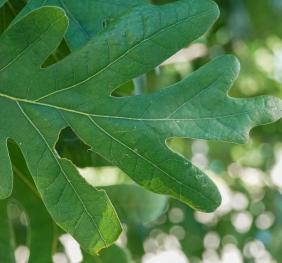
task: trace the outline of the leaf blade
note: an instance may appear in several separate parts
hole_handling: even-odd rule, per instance
[[[42,131],[38,126],[42,125],[42,121],[39,121],[38,116],[30,117],[31,112],[18,102],[14,101],[11,104],[7,97],[1,97],[1,116],[4,109],[11,109],[8,115],[17,118],[16,124],[11,123],[8,119],[1,119],[1,125],[11,132],[7,136],[5,131],[1,132],[0,141],[11,136],[20,145],[29,167],[37,187],[51,215],[62,228],[72,234],[77,238],[85,249],[92,253],[97,253],[101,249],[108,246],[116,240],[121,230],[120,224],[113,207],[105,192],[96,190],[90,186],[80,177],[78,173],[70,162],[66,160],[60,160],[52,146],[55,145],[59,131],[65,127],[65,122],[57,112],[52,113],[48,116],[57,120],[52,119],[54,131],[48,133],[48,128],[44,123]],[[22,23],[18,24],[19,28],[28,25],[30,32],[34,29],[38,38],[38,27],[42,24],[41,30],[45,32],[46,28],[51,31],[52,25],[48,26],[54,17],[58,17],[59,21],[65,21],[65,15],[60,8],[44,8],[34,12],[30,15],[24,18]],[[22,135],[18,133],[14,125],[19,125],[23,126]],[[113,229],[109,230],[104,226],[111,222]],[[18,63],[11,59],[5,67],[14,63]],[[55,30],[59,35],[61,29],[56,27]],[[36,21],[32,27],[29,21]],[[46,177],[46,174],[50,174],[52,170],[50,178]],[[105,219],[99,215],[106,215]],[[31,154],[33,159],[28,159]],[[4,152],[1,147],[1,154]],[[50,39],[51,43],[55,39]],[[38,47],[42,47],[42,42]],[[71,209],[73,205],[75,209]]]
[[[70,26],[67,32],[66,37],[67,42],[71,49],[72,50],[79,48],[89,41],[92,37],[96,35],[107,27],[109,23],[110,23],[123,13],[127,11],[131,8],[139,5],[148,4],[146,0],[112,0],[104,2],[99,1],[95,0],[86,0],[81,6],[77,1],[73,0],[64,1],[60,0],[54,1],[50,0],[44,1],[33,0],[28,2],[24,9],[20,13],[15,20],[14,23],[20,19],[28,13],[33,10],[45,6],[52,6],[54,5],[63,8],[66,12],[70,19]]]
[[[0,127],[6,127],[0,134],[0,143],[11,137],[21,146],[36,184],[50,213],[61,226],[76,237],[85,249],[92,253],[97,253],[101,248],[109,246],[117,237],[120,232],[120,226],[114,210],[106,194],[95,190],[86,184],[69,161],[58,158],[54,148],[59,132],[69,125],[78,136],[100,154],[124,170],[138,183],[151,191],[172,196],[202,211],[212,211],[220,204],[220,196],[214,183],[202,172],[185,159],[168,149],[165,141],[168,137],[179,136],[202,136],[201,127],[195,120],[194,127],[190,127],[191,123],[181,119],[192,113],[192,118],[197,117],[199,112],[206,113],[209,109],[193,104],[193,100],[203,94],[194,87],[186,97],[181,95],[190,85],[199,83],[200,89],[205,89],[204,84],[213,77],[222,72],[204,67],[200,72],[207,75],[207,79],[200,79],[197,72],[186,81],[152,95],[118,99],[109,96],[116,86],[152,68],[167,57],[205,32],[219,15],[216,5],[209,1],[181,0],[180,5],[170,4],[159,7],[148,6],[136,7],[109,27],[107,32],[99,34],[83,48],[73,53],[67,58],[45,69],[40,68],[41,63],[58,44],[66,27],[66,20],[61,9],[48,7],[39,9],[29,14],[9,29],[1,38],[0,56],[6,59],[1,60],[0,81],[4,84],[0,88],[0,100],[5,110],[0,109],[2,118]],[[265,111],[258,114],[255,120],[245,119],[241,122],[245,130],[255,125],[275,120],[281,117],[281,100],[271,100]],[[112,36],[118,36],[120,32],[133,34],[133,38],[126,38],[121,46],[109,49],[104,43]],[[207,84],[216,92],[225,93],[231,81],[223,81],[220,85],[216,81]],[[136,19],[137,12],[142,13],[152,24],[148,31],[144,22]],[[61,18],[60,27],[55,27],[51,39],[49,35],[55,17]],[[30,35],[35,42],[29,42],[30,37],[21,34],[23,27],[31,30]],[[239,106],[229,98],[224,97],[223,104],[232,102],[233,109]],[[162,47],[162,42],[169,37],[174,39],[168,42],[168,46]],[[106,51],[114,51],[105,58],[100,55]],[[214,139],[212,133],[207,133],[205,139]],[[176,120],[183,121],[183,128],[177,126]],[[234,128],[229,120],[225,125],[230,129]],[[163,17],[169,17],[164,21],[152,22]],[[224,107],[220,107],[214,110],[222,113]],[[20,134],[15,125],[22,126]],[[218,65],[225,68],[225,64],[217,61]],[[181,101],[181,97],[188,99],[188,103]],[[194,22],[199,22],[200,27],[194,27]],[[174,94],[178,99],[171,99],[170,94]],[[250,110],[256,110],[252,101]],[[182,37],[177,31],[185,30]],[[191,12],[189,4],[195,4]],[[16,125],[9,120],[17,119]],[[239,139],[233,134],[231,139]],[[264,98],[259,105],[265,104]],[[21,73],[14,77],[14,72]],[[124,26],[131,22],[129,28]],[[178,13],[175,17],[175,6]],[[22,86],[17,85],[20,79]]]

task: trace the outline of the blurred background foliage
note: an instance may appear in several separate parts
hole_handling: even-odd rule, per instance
[[[59,154],[63,157],[71,159],[77,166],[82,175],[92,184],[107,190],[115,205],[123,223],[124,231],[116,246],[105,251],[103,262],[118,262],[118,255],[122,255],[122,262],[167,263],[222,263],[267,263],[282,262],[282,121],[273,124],[256,128],[251,133],[251,139],[247,145],[241,145],[219,142],[174,138],[168,140],[168,145],[175,151],[191,159],[195,165],[206,171],[215,181],[219,187],[224,200],[218,210],[210,214],[197,212],[177,201],[150,194],[134,185],[127,176],[99,156],[90,151],[89,147],[79,140],[69,128],[62,131],[56,147]],[[112,95],[117,96],[129,96],[153,92],[166,87],[188,76],[194,71],[217,56],[228,53],[236,55],[241,63],[241,74],[230,91],[230,96],[245,97],[267,94],[282,97],[282,0],[217,0],[221,13],[219,20],[209,33],[165,62],[153,71],[119,87]],[[26,3],[22,0],[13,0],[0,9],[6,16],[5,21],[0,21],[0,32],[4,31],[17,13]],[[58,245],[58,252],[54,257],[54,262],[79,262],[82,258],[69,255],[76,249],[69,251],[63,248],[65,234],[60,238],[62,246]],[[47,61],[46,66],[69,53],[64,41],[59,49]],[[18,232],[22,232],[20,225],[27,225],[22,218],[16,223]],[[24,241],[19,238],[19,248],[23,250]],[[21,214],[12,207],[14,217]],[[124,184],[132,186],[132,189],[122,189]],[[159,4],[169,1],[153,1]],[[87,261],[87,255],[84,262],[96,262],[91,260]],[[116,184],[116,189],[110,186]]]

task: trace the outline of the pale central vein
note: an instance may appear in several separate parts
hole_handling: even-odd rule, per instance
[[[81,85],[91,80],[104,72],[117,63],[131,52],[138,48],[141,45],[164,32],[168,31],[179,25],[179,24],[187,22],[192,19],[196,16],[200,16],[205,15],[209,12],[205,11],[204,12],[200,12],[198,13],[182,19],[170,25],[155,32],[146,38],[145,38],[138,42],[119,56],[104,67],[94,74],[85,79],[84,80],[67,87],[55,91],[36,99],[36,101],[38,101],[42,100],[59,93],[72,89]]]
[[[147,121],[151,122],[158,121],[173,121],[171,122],[180,121],[189,121],[206,120],[210,120],[214,119],[225,118],[242,115],[244,115],[250,113],[246,111],[234,113],[223,115],[213,116],[209,116],[190,118],[138,118],[122,116],[106,115],[90,113],[75,110],[58,106],[50,104],[42,103],[25,99],[18,98],[10,96],[0,93],[0,97],[15,101],[16,102],[21,102],[31,104],[36,106],[40,106],[58,110],[75,114],[82,115],[88,117],[104,118],[111,119],[129,120],[134,121]]]
[[[71,188],[74,192],[79,202],[82,204],[83,210],[90,219],[97,230],[100,237],[103,242],[104,242],[105,246],[109,246],[108,245],[101,232],[97,223],[95,219],[92,215],[88,210],[80,196],[76,190],[75,186],[74,186],[60,163],[56,157],[53,150],[52,150],[50,145],[49,144],[46,140],[44,136],[39,129],[26,113],[18,102],[17,103],[18,107],[27,120],[30,124],[35,130],[39,135],[44,142],[46,146],[52,155],[55,161],[59,167],[61,172],[66,180],[67,183]]]
[[[183,183],[179,180],[168,173],[164,170],[158,165],[154,163],[150,160],[137,152],[129,146],[118,139],[112,135],[100,125],[92,118],[89,117],[89,119],[93,124],[94,125],[111,139],[121,145],[126,148],[134,154],[146,162],[150,164],[150,165],[164,174],[169,178],[172,180],[181,187],[185,188],[203,197],[207,202],[211,202],[210,198],[204,194],[198,191],[193,187],[185,184]]]

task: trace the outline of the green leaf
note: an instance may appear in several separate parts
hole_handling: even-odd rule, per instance
[[[31,0],[21,12],[15,21],[17,21],[29,12],[43,6],[52,6],[54,5],[63,8],[70,20],[70,24],[66,35],[66,39],[68,44],[72,50],[76,49],[82,46],[91,39],[91,38],[107,28],[117,17],[134,7],[140,5],[149,3],[145,0],[110,0],[106,1],[92,0],[84,0],[83,2],[74,0],[49,0],[45,1]]]
[[[41,8],[27,15],[3,34],[0,40],[0,117],[0,145],[5,146],[7,138],[12,138],[20,145],[38,190],[48,210],[56,222],[66,231],[72,234],[91,255],[112,244],[122,230],[112,205],[105,192],[94,189],[82,179],[70,161],[60,158],[54,149],[60,131],[68,126],[86,143],[91,146],[93,150],[119,167],[138,183],[151,191],[172,196],[199,210],[212,212],[220,203],[220,196],[214,183],[201,171],[195,167],[187,160],[167,148],[166,139],[173,137],[188,137],[242,142],[247,138],[249,130],[254,126],[270,122],[280,118],[282,106],[280,100],[268,97],[261,97],[248,100],[230,98],[225,94],[239,72],[238,63],[233,57],[222,57],[208,64],[183,81],[154,94],[119,98],[111,96],[112,92],[122,84],[150,70],[180,49],[199,37],[209,29],[218,16],[218,8],[213,2],[206,0],[184,0],[161,6],[145,5],[132,8],[84,46],[61,61],[47,68],[40,67],[49,55],[59,45],[67,26],[67,20],[62,10],[54,7]],[[6,177],[0,175],[9,190],[1,192],[2,198],[11,191],[11,173],[7,173]],[[7,160],[7,153],[4,147],[0,147],[0,156]],[[9,171],[9,163],[5,161],[2,165],[4,171]]]
[[[24,210],[28,218],[28,246],[30,252],[29,263],[38,262],[47,263],[52,262],[52,256],[55,251],[58,238],[56,227],[46,210],[34,185],[32,179],[19,148],[13,143],[9,143],[9,152],[12,160],[14,173],[15,177],[14,182],[14,189],[13,194],[8,203],[12,202],[21,206]],[[165,197],[154,194],[134,185],[115,185],[111,186],[103,187],[107,192],[123,222],[130,223],[144,223],[155,219],[163,212],[167,202]],[[9,219],[3,215],[7,208],[6,201],[1,201],[0,209],[1,215],[0,219],[2,224],[3,230],[0,231],[1,233],[0,251],[8,251],[7,244],[11,250],[12,260],[15,248],[12,228]],[[108,249],[103,251],[100,255],[94,258],[88,254],[86,257],[90,262],[110,262],[109,260],[114,258],[120,262],[130,262],[126,253],[117,246],[113,246]]]
[[[6,138],[11,137],[20,145],[36,185],[51,215],[62,228],[73,235],[81,244],[87,250],[91,253],[97,253],[101,248],[106,247],[116,240],[121,230],[120,224],[113,207],[105,192],[96,190],[85,182],[80,176],[72,164],[67,160],[60,160],[53,148],[59,132],[65,123],[61,117],[56,118],[57,113],[53,112],[49,117],[54,118],[51,122],[51,126],[43,128],[41,124],[47,120],[42,116],[38,119],[28,115],[19,103],[16,109],[11,101],[1,95],[1,117],[7,109],[12,114],[1,119],[1,127],[5,127],[6,132],[1,130],[0,140],[3,146],[6,142]],[[47,44],[51,50],[59,41],[67,25],[66,17],[60,9],[54,8],[43,8],[26,17],[18,24],[1,37],[0,51],[1,63],[0,77],[4,87],[8,83],[5,76],[9,71],[10,66],[17,67],[16,64],[20,62],[21,72],[28,70],[28,75],[33,73],[36,80],[36,73],[29,66],[25,68],[25,62],[21,61],[21,57],[30,56],[29,52],[36,52],[36,48],[43,52]],[[35,61],[43,57],[32,56],[32,63],[28,63],[32,68]],[[5,181],[10,182],[12,174],[6,174]],[[17,52],[21,53],[15,60],[9,61]],[[23,85],[27,82],[19,76],[19,83]],[[15,125],[21,127],[21,133],[16,129]],[[6,171],[9,163],[3,162]],[[30,49],[21,50],[26,44]],[[0,151],[4,157],[3,147]],[[9,63],[4,66],[2,63]]]
[[[11,195],[12,191],[13,184],[12,177],[12,172],[10,160],[7,146],[7,142],[3,141],[1,142],[0,143],[0,158],[1,162],[0,171],[0,182],[1,180],[0,189],[0,199],[3,199]]]
[[[56,228],[52,220],[47,212],[33,183],[27,167],[18,147],[13,143],[9,143],[9,150],[13,164],[13,168],[15,177],[13,194],[9,201],[19,203],[28,217],[28,247],[30,252],[29,263],[35,263],[39,262],[46,263],[52,262],[52,255],[54,254],[58,240],[58,236]],[[118,185],[103,187],[117,206],[116,208],[122,219],[127,223],[143,223],[157,218],[163,211],[166,204],[166,198],[143,190],[142,188],[132,185]],[[130,262],[128,253],[114,244],[105,250],[98,256],[93,257],[88,254],[84,253],[84,262],[114,262]],[[15,245],[13,245],[13,232],[7,217],[5,223],[2,222],[3,230],[1,230],[3,240],[0,244],[0,251],[9,251],[5,246],[10,245],[11,255],[14,256]],[[5,219],[2,213],[6,211],[6,201],[1,201],[1,214],[0,221]],[[141,206],[139,202],[145,202]],[[11,243],[7,243],[8,239]]]
[[[164,211],[167,205],[167,198],[164,196],[155,194],[144,190],[144,189],[134,185],[125,185],[117,185],[101,187],[106,191],[116,210],[118,214],[121,221],[128,224],[135,224],[146,223],[154,220],[158,218]]]
[[[83,108],[95,106],[97,112],[96,116],[115,116],[108,111],[120,109],[122,100],[108,96],[114,87],[136,75],[152,68],[177,50],[202,34],[217,17],[217,7],[209,1],[198,2],[192,11],[189,7],[190,1],[183,1],[176,9],[174,4],[157,7],[136,8],[116,24],[110,30],[96,38],[78,52],[74,53],[66,59],[44,70],[39,67],[42,61],[58,42],[66,26],[65,19],[56,18],[61,11],[55,8],[52,16],[51,8],[43,8],[45,16],[50,15],[50,21],[57,21],[57,25],[47,27],[48,19],[40,19],[39,15],[40,11],[36,11],[8,31],[2,36],[1,47],[1,54],[5,54],[5,59],[1,62],[3,66],[0,78],[5,82],[1,91],[3,100],[8,104],[16,102],[15,117],[22,119],[24,127],[28,130],[32,130],[33,134],[40,141],[36,144],[43,145],[43,149],[36,149],[41,154],[51,154],[52,160],[56,160],[56,155],[51,151],[59,131],[67,125],[72,126],[75,131],[81,124],[81,120],[85,122],[84,131],[90,124],[92,134],[79,134],[82,138],[91,135],[91,140],[87,139],[87,142],[96,148],[102,144],[95,146],[99,140],[92,141],[97,136],[107,144],[111,143],[112,139],[99,125]],[[131,149],[118,142],[117,146],[123,151],[129,151],[133,158],[130,163],[124,162],[123,166],[136,181],[138,173],[132,175],[132,163],[139,159],[145,164],[144,174],[147,165],[163,174],[162,170],[157,168],[156,164],[152,164]],[[182,35],[178,42],[168,42],[167,47],[159,46],[158,41],[162,41],[164,37],[173,37],[178,30],[185,30],[186,38]],[[108,146],[96,150],[115,163],[116,162],[108,151]],[[42,24],[40,36],[38,27],[28,25],[33,16]],[[69,110],[65,105],[57,105],[57,98],[63,95],[65,104],[70,104],[73,109]],[[144,60],[143,54],[147,52],[149,54],[158,50],[159,55]],[[26,33],[19,40],[14,41],[11,36],[19,34],[19,30]],[[80,87],[79,97],[68,94],[76,90]],[[15,84],[14,71],[22,73]],[[202,26],[195,28],[191,22],[191,18]],[[68,161],[61,159],[62,165],[71,167]],[[100,54],[108,52],[109,57],[98,58]],[[18,141],[27,140],[16,133],[13,138],[20,137]],[[51,125],[42,131],[48,118]],[[46,32],[46,28],[53,30],[51,39],[47,39],[51,32]],[[92,84],[94,80],[97,87],[94,95]],[[139,55],[143,53],[140,61],[132,58]],[[34,145],[26,145],[22,143],[24,147],[34,148]],[[171,195],[178,197],[180,196],[172,190]],[[113,34],[121,39],[113,41]],[[53,168],[58,175],[58,164]],[[162,17],[166,14],[167,19],[162,23]],[[29,60],[35,51],[38,55]],[[104,109],[104,115],[99,114],[100,109]],[[169,193],[167,188],[159,193]],[[117,41],[119,43],[118,47],[113,44]],[[132,63],[128,68],[129,58]],[[31,82],[30,76],[31,71],[33,77]],[[147,27],[153,23],[155,27]],[[73,72],[77,72],[74,80]],[[34,150],[26,149],[27,153]],[[118,66],[119,74],[115,71]],[[176,10],[180,14],[175,16]],[[84,67],[88,62],[88,69]],[[21,80],[21,87],[17,84]],[[155,186],[148,189],[155,190]],[[46,116],[46,107],[49,112]],[[114,123],[119,117],[113,119]],[[95,61],[95,65],[89,64]],[[13,128],[12,134],[16,132]],[[52,103],[47,102],[51,99]],[[146,21],[147,25],[142,22]],[[106,81],[109,77],[110,81]],[[141,181],[137,181],[144,185]]]

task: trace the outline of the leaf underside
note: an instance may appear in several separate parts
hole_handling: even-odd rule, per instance
[[[171,196],[180,200],[194,208],[206,212],[213,211],[220,203],[220,195],[215,185],[206,175],[187,160],[170,150],[166,144],[166,139],[174,137],[184,137],[219,140],[234,142],[245,142],[252,127],[274,121],[282,117],[282,104],[280,100],[272,97],[258,97],[250,99],[236,99],[227,96],[228,90],[236,78],[239,71],[238,61],[233,56],[224,56],[216,59],[179,83],[153,94],[118,98],[111,96],[112,92],[122,84],[150,70],[180,49],[199,37],[208,30],[218,16],[217,6],[209,0],[183,0],[176,3],[160,6],[146,5],[134,6],[108,26],[105,31],[99,32],[84,45],[59,62],[46,68],[40,67],[60,43],[67,28],[68,20],[62,9],[54,7],[43,7],[29,13],[3,33],[0,38],[0,161],[0,198],[9,197],[12,190],[12,174],[7,147],[7,139],[11,138],[20,146],[36,186],[49,212],[57,223],[66,231],[72,234],[88,252],[94,254],[113,243],[117,238],[121,230],[119,221],[111,202],[104,191],[95,189],[86,183],[79,175],[73,164],[68,160],[59,158],[54,148],[61,130],[69,126],[93,150],[127,173],[137,183],[154,192]],[[73,49],[81,45],[73,43]],[[71,39],[69,30],[67,39]]]

